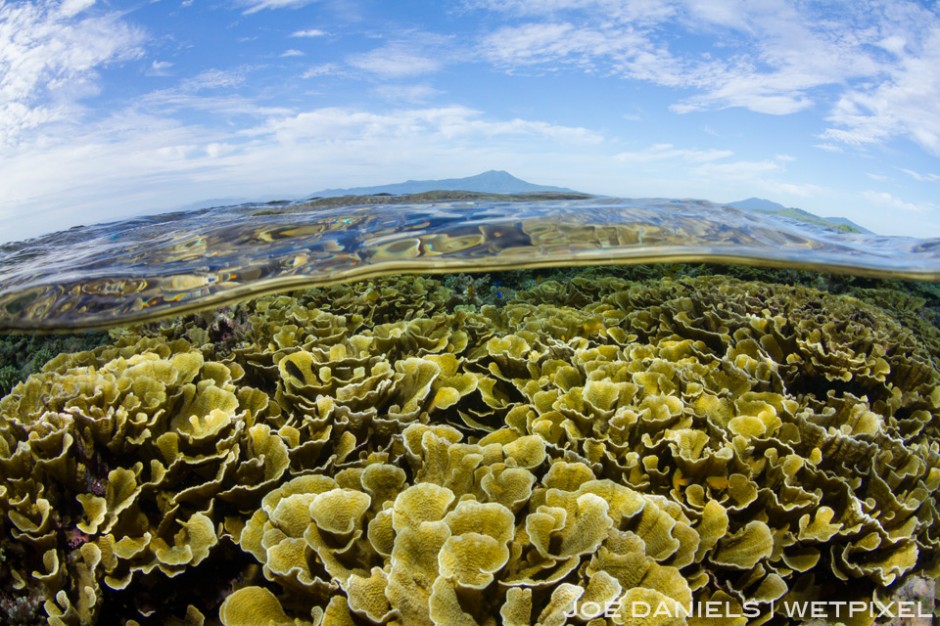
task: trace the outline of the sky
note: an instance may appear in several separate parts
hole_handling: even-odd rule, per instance
[[[488,169],[503,169],[527,181],[622,197],[700,198],[724,203],[756,196],[828,216],[845,216],[880,234],[940,238],[940,3],[885,0],[0,0],[0,241],[18,240],[71,227],[184,208],[255,200],[300,199],[322,189],[474,175]]]

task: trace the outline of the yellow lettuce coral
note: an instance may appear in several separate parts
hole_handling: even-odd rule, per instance
[[[0,529],[4,554],[0,582],[12,590],[37,589],[35,605],[54,624],[89,624],[117,619],[190,623],[378,624],[651,624],[629,607],[665,607],[656,623],[699,624],[685,609],[712,600],[733,608],[757,607],[753,623],[785,618],[772,612],[784,600],[809,599],[814,584],[848,599],[865,600],[931,565],[940,555],[938,524],[940,384],[936,338],[922,325],[907,327],[874,305],[801,287],[702,278],[639,283],[608,276],[537,284],[501,305],[470,306],[438,278],[374,280],[355,288],[341,286],[245,302],[250,327],[226,356],[173,335],[206,340],[177,321],[125,335],[112,346],[58,357],[0,401]]]

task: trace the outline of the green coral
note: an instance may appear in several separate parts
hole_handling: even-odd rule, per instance
[[[560,624],[579,607],[641,601],[679,605],[710,600],[759,607],[757,622],[784,619],[770,612],[776,600],[884,598],[893,586],[916,575],[932,576],[940,551],[938,527],[940,380],[938,330],[923,313],[934,304],[928,294],[906,295],[883,285],[845,283],[808,275],[796,285],[736,279],[695,265],[642,268],[541,271],[488,276],[394,277],[251,300],[231,309],[138,327],[93,350],[59,355],[0,400],[0,521],[3,588],[42,594],[44,615],[54,624],[137,622],[252,624],[266,621],[320,624]],[[630,623],[623,612],[610,618],[580,615],[578,624]],[[22,619],[23,608],[0,599],[0,618]]]
[[[0,335],[0,397],[9,393],[15,384],[24,380],[31,374],[38,372],[44,364],[58,354],[65,352],[77,352],[91,349],[108,341],[108,335],[104,333],[89,333],[85,334],[59,335],[11,334]]]

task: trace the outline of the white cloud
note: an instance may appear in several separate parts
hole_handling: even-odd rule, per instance
[[[826,190],[822,187],[818,185],[810,183],[789,183],[781,181],[769,180],[765,180],[760,183],[772,196],[779,197],[797,197],[803,199],[812,199],[819,198]]]
[[[169,76],[169,69],[173,66],[173,62],[160,61],[154,60],[151,64],[151,68],[147,75],[156,76]]]
[[[648,189],[655,188],[655,194],[672,197],[689,195],[715,199],[725,195],[730,188],[743,197],[749,194],[794,201],[818,197],[826,191],[816,184],[785,179],[788,164],[796,160],[792,155],[778,154],[771,158],[758,160],[732,159],[736,154],[731,150],[717,149],[684,148],[668,144],[655,144],[641,150],[622,152],[613,156],[613,162],[628,166],[620,175],[633,177],[636,183]]]
[[[322,37],[328,35],[325,31],[318,29],[309,29],[297,31],[291,34],[291,37],[312,38]]]
[[[823,138],[857,146],[882,142],[897,136],[905,137],[935,156],[940,156],[940,118],[937,114],[937,104],[940,100],[940,18],[932,16],[924,18],[933,22],[929,33],[915,51],[904,54],[888,68],[888,79],[869,84],[861,85],[844,93],[827,119],[835,126],[823,132]]]
[[[238,4],[245,7],[244,14],[252,14],[267,9],[298,8],[320,1],[318,0],[237,0]]]
[[[490,60],[510,67],[518,65],[532,65],[563,60],[576,54],[590,56],[613,53],[613,48],[604,34],[586,29],[580,29],[569,23],[557,22],[553,23],[545,22],[503,28],[495,32],[484,41],[485,51]]]
[[[15,143],[21,133],[50,122],[75,119],[80,116],[80,100],[98,91],[98,70],[110,64],[138,57],[145,36],[143,32],[129,25],[115,12],[82,17],[78,14],[92,6],[90,1],[72,0],[61,4],[49,1],[0,4],[0,143]]]
[[[137,98],[136,105],[138,109],[151,113],[155,116],[177,116],[182,111],[197,111],[210,112],[219,116],[250,116],[258,118],[282,114],[288,110],[282,107],[261,105],[254,99],[241,93],[241,88],[247,83],[251,68],[233,68],[228,70],[210,69],[184,79],[175,87],[153,91]]]
[[[668,144],[655,144],[641,150],[622,152],[613,156],[613,161],[627,168],[619,173],[620,177],[629,176],[640,189],[651,190],[654,194],[669,197],[699,197],[717,199],[730,193],[743,197],[750,194],[793,202],[821,197],[827,190],[816,184],[788,179],[786,167],[797,159],[787,154],[778,154],[768,159],[755,160],[733,159],[736,154],[732,150],[716,149],[684,148]]]
[[[904,168],[900,168],[900,170],[915,180],[922,182],[929,182],[940,183],[940,174],[932,173],[922,173],[912,170]]]
[[[183,81],[180,88],[183,92],[195,92],[218,89],[231,89],[243,85],[246,79],[244,69],[211,69],[203,71],[198,74]]]
[[[756,182],[757,178],[763,174],[782,171],[783,167],[779,162],[771,160],[763,160],[761,161],[742,161],[715,163],[706,163],[695,167],[692,171],[694,175],[708,179],[719,179],[725,181]]]
[[[748,11],[746,3],[736,0],[726,0],[718,3],[713,0],[687,0],[683,3],[688,13],[687,21],[698,20],[705,24],[709,24],[741,31],[749,31],[749,26],[747,17]]]
[[[615,161],[632,165],[654,165],[659,169],[667,165],[679,167],[689,176],[704,180],[757,183],[768,189],[772,188],[784,191],[789,194],[804,195],[814,187],[810,186],[763,179],[762,175],[769,173],[784,172],[787,164],[795,160],[791,155],[779,154],[770,159],[755,161],[742,160],[728,161],[735,153],[730,150],[714,149],[680,148],[670,144],[654,144],[642,150],[621,152],[612,156]]]
[[[307,79],[322,76],[334,74],[338,72],[338,67],[334,64],[328,63],[311,67],[302,74],[302,78]]]
[[[866,200],[878,207],[891,210],[896,210],[909,213],[919,213],[926,212],[930,207],[924,205],[920,205],[905,201],[886,192],[866,191],[861,194]]]
[[[384,78],[397,78],[413,76],[435,72],[441,67],[441,60],[411,49],[403,44],[391,44],[390,45],[362,54],[353,56],[348,59],[350,65],[377,75]]]
[[[26,236],[73,225],[91,218],[95,222],[127,216],[130,211],[141,211],[154,205],[160,185],[171,198],[182,185],[166,184],[189,166],[195,181],[200,175],[197,159],[200,145],[207,146],[214,139],[204,131],[150,116],[127,112],[121,115],[87,126],[65,137],[46,137],[33,143],[22,143],[14,149],[0,152],[0,167],[8,174],[0,178],[0,218]],[[148,193],[152,196],[142,204],[138,204]],[[61,202],[64,197],[70,198],[68,203]]]
[[[279,143],[310,142],[328,144],[338,141],[374,141],[378,139],[408,136],[425,136],[425,140],[446,138],[525,137],[548,141],[585,144],[602,142],[601,136],[584,128],[550,124],[545,122],[516,119],[505,121],[492,121],[484,119],[479,111],[461,106],[397,110],[384,113],[378,113],[332,107],[271,119],[263,126],[249,132],[254,136],[270,134],[276,137]]]
[[[573,170],[569,163],[603,141],[602,137],[585,129],[526,119],[493,119],[467,107],[453,106],[376,111],[333,107],[298,112],[274,111],[252,129],[234,133],[228,128],[190,125],[130,110],[62,137],[48,137],[0,154],[0,240],[23,238],[89,221],[99,222],[168,210],[209,197],[300,197],[319,188],[376,183],[379,171],[383,180],[462,176],[497,167],[511,169],[515,174],[535,180],[548,180],[547,166]],[[142,104],[162,114],[174,107],[161,102]],[[557,184],[571,184],[562,176],[550,180]]]
[[[822,136],[830,143],[861,146],[903,134],[935,154],[940,154],[940,116],[933,114],[940,92],[940,18],[934,11],[907,0],[875,0],[863,3],[846,0],[822,3],[781,0],[746,1],[680,0],[643,1],[629,0],[477,0],[468,6],[517,18],[507,25],[498,25],[479,42],[480,55],[508,72],[576,69],[595,74],[619,76],[692,92],[673,103],[670,110],[679,113],[738,107],[766,114],[789,115],[841,98],[830,117],[834,127]]]
[[[644,22],[657,22],[673,14],[675,10],[674,2],[666,0],[472,0],[466,3],[470,7],[518,15],[529,16],[552,15],[574,10],[594,11],[596,15],[600,15],[621,21]]]
[[[441,91],[425,84],[413,84],[407,85],[391,84],[379,85],[374,91],[377,95],[385,100],[402,102],[417,103],[424,102],[442,93]]]
[[[94,5],[96,0],[63,0],[60,10],[63,15],[67,17],[71,17],[87,9]]]
[[[728,70],[725,77],[716,82],[711,79],[697,81],[701,84],[716,83],[715,87],[700,95],[691,97],[669,108],[677,113],[687,113],[716,108],[741,107],[760,113],[775,115],[787,115],[807,109],[813,105],[813,101],[784,78],[776,80],[750,73],[737,74],[732,70]]]
[[[623,152],[616,154],[613,158],[618,161],[628,163],[646,163],[669,160],[677,160],[695,163],[707,162],[727,158],[733,155],[733,151],[712,149],[708,150],[677,148],[670,144],[656,144],[643,150],[630,152]]]
[[[304,56],[304,52],[296,49],[288,49],[279,56],[287,58],[292,57],[299,57]]]
[[[676,62],[665,48],[654,44],[646,35],[630,26],[607,22],[598,26],[583,26],[572,22],[554,21],[530,23],[519,26],[503,27],[485,37],[481,44],[481,51],[485,58],[508,71],[537,66],[543,70],[557,70],[570,65],[591,73],[614,73],[637,79],[677,85],[681,82],[681,72]]]
[[[196,111],[209,112],[219,116],[243,116],[262,117],[270,115],[284,114],[288,110],[282,107],[260,105],[255,101],[239,94],[229,93],[207,95],[183,91],[176,89],[169,89],[153,92],[142,97],[138,101],[138,105],[142,110],[151,111],[155,114],[176,115],[181,111]]]

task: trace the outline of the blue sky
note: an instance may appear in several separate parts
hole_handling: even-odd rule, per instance
[[[62,228],[175,209],[208,200],[297,199],[320,189],[472,175],[488,169],[504,169],[528,181],[626,197],[690,197],[725,202],[756,195],[827,216],[844,215],[879,233],[940,237],[940,5],[896,0],[427,0],[0,0],[0,241],[19,239]]]

